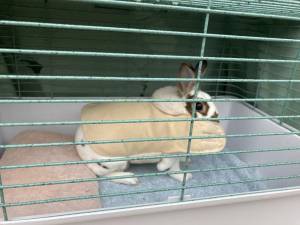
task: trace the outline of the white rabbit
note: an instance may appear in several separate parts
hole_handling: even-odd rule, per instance
[[[144,114],[146,118],[153,118],[157,114],[164,115],[168,115],[168,118],[183,115],[191,115],[192,111],[192,102],[155,102],[153,103],[137,103],[123,104],[117,103],[99,104],[95,105],[91,104],[83,109],[82,115],[86,112],[93,112],[90,117],[82,117],[82,119],[94,119],[100,117],[100,119],[110,119],[115,115],[116,119],[140,118],[139,112]],[[115,157],[130,156],[150,156],[159,155],[166,152],[160,149],[165,147],[168,153],[185,152],[186,148],[182,144],[186,144],[187,140],[181,141],[164,141],[162,145],[161,142],[126,143],[97,145],[76,145],[78,153],[82,160],[96,160],[111,159]],[[160,132],[165,136],[173,136],[173,133],[181,129],[178,122],[168,123],[148,123],[147,127],[141,128],[141,124],[136,124],[122,125],[118,124],[110,125],[105,124],[95,125],[85,125],[78,128],[75,137],[75,142],[81,142],[87,140],[89,135],[94,137],[89,140],[99,140],[98,135],[104,138],[117,139],[136,138],[141,133],[150,138],[149,134],[155,134],[155,132]],[[158,89],[153,93],[153,98],[174,99],[189,99],[194,98],[195,92],[195,82],[181,82],[176,86],[169,86]],[[118,176],[131,176],[135,174],[128,172],[124,172],[129,165],[129,161],[118,161],[114,162],[109,162],[86,164],[96,175],[109,177]],[[160,160],[138,160],[130,161],[130,163],[158,163],[156,168],[160,171],[180,171],[180,159],[176,158],[164,158]],[[213,102],[196,102],[196,118],[206,118],[218,117],[217,108]],[[201,144],[202,151],[217,151],[222,150],[225,145],[225,138],[220,138],[216,140],[211,139],[206,143],[202,144],[203,140],[193,140],[198,149]],[[184,78],[194,78],[197,69],[191,65],[182,63],[179,72],[179,77]],[[217,134],[223,134],[223,130],[218,123],[209,121],[207,133],[214,134],[215,129]],[[137,184],[137,178],[131,178],[113,179],[114,182],[126,184]],[[206,92],[198,91],[196,98],[212,99]],[[177,180],[182,181],[184,175],[181,173],[174,173],[169,175]],[[203,61],[201,70],[203,75],[207,66],[207,62]],[[186,131],[189,126],[189,122],[179,122],[184,124]],[[201,129],[205,129],[206,125],[201,124]],[[187,174],[187,179],[191,178],[192,174]],[[174,146],[170,143],[176,143]]]

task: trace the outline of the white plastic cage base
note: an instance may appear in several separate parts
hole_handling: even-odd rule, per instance
[[[61,216],[56,216],[45,218],[8,222],[3,224],[46,225],[71,224],[75,225],[80,224],[96,225],[100,224],[113,225],[151,225],[155,224],[178,225],[186,224],[197,225],[201,224],[208,225],[251,225],[256,224],[271,225],[280,225],[284,224],[295,225],[299,224],[300,189],[296,190],[290,190],[269,192],[260,194],[256,194],[237,196],[207,200],[178,203],[126,209],[97,212],[93,212]]]
[[[133,208],[104,211],[95,211],[69,215],[30,219],[2,223],[11,224],[107,224],[119,225],[134,224],[167,224],[178,225],[184,224],[195,225],[204,224],[241,225],[265,224],[279,225],[286,224],[293,225],[300,224],[298,209],[300,208],[300,187],[300,179],[287,179],[269,182],[268,187],[271,191],[260,193],[256,193],[204,200],[196,200],[179,203],[173,203]],[[80,110],[84,104],[61,104],[0,104],[0,120],[8,122],[57,121],[64,121],[79,120]],[[296,147],[300,147],[300,137],[296,135],[283,135],[281,136],[270,136],[234,138],[228,138],[227,149],[234,150],[247,150]],[[237,134],[279,132],[288,132],[290,128],[268,119],[230,120],[221,121],[227,134]],[[240,154],[240,157],[249,164],[291,161],[300,159],[300,151],[284,151],[278,152]],[[217,103],[221,117],[246,116],[246,117],[267,116],[264,113],[244,103],[231,102],[227,103]],[[300,175],[300,164],[287,166],[275,166],[260,169],[264,177],[272,177],[296,175]],[[10,127],[8,128],[0,128],[0,143],[7,144],[19,131],[30,129],[26,127]],[[36,126],[35,129],[65,133],[73,135],[77,126]]]

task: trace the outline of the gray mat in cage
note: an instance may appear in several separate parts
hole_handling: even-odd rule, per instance
[[[244,182],[242,181],[261,179],[262,176],[257,168],[245,168],[243,169],[221,170],[217,171],[201,172],[193,173],[193,178],[187,182],[188,186],[204,185],[202,186],[213,184],[210,186],[193,188],[185,190],[186,198],[204,198],[212,196],[224,195],[245,192],[258,191],[266,188],[266,185],[262,182]],[[178,187],[182,184],[167,175],[161,175],[163,176],[140,177],[138,185],[132,186],[114,183],[110,181],[104,181],[100,182],[100,194],[115,194],[127,192],[137,192],[152,189],[164,189]],[[120,196],[102,197],[102,207],[116,207],[132,205],[144,204],[162,202],[168,202],[178,200],[177,196],[180,196],[180,190],[169,190],[149,193],[135,194],[129,194]],[[238,167],[248,166],[247,164],[234,155],[210,155],[208,156],[201,156],[193,157],[192,161],[189,165],[189,169],[200,169]],[[158,172],[154,164],[143,165],[131,165],[128,170],[138,174]],[[225,183],[231,183],[233,184],[220,185]]]

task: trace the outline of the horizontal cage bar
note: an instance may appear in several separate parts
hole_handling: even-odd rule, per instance
[[[99,31],[116,32],[139,33],[143,34],[164,35],[186,36],[191,37],[202,37],[211,38],[234,39],[240,40],[259,41],[277,42],[292,43],[300,43],[299,39],[276,38],[266,37],[247,36],[237,35],[232,35],[220,34],[206,33],[186,32],[180,31],[158,30],[149,29],[131,28],[112,27],[102,26],[79,25],[71,24],[50,23],[42,22],[19,21],[5,20],[0,20],[0,25],[29,27],[46,28],[65,29],[86,30]]]
[[[97,144],[110,144],[121,143],[144,142],[155,142],[164,141],[187,140],[194,140],[192,139],[199,140],[211,139],[224,138],[234,138],[249,137],[268,136],[287,135],[291,135],[300,134],[300,131],[291,131],[287,132],[270,132],[260,133],[240,134],[218,135],[198,136],[194,136],[174,137],[170,137],[148,138],[132,138],[128,139],[110,140],[89,141],[71,142],[57,142],[49,143],[27,144],[14,144],[0,145],[0,148],[16,148],[37,147],[60,146],[72,145]],[[6,168],[6,166],[0,166],[0,170]]]
[[[128,178],[132,178],[149,177],[167,175],[173,174],[194,173],[214,172],[221,171],[234,170],[250,168],[261,168],[279,166],[284,166],[299,165],[300,161],[287,161],[285,162],[263,163],[246,165],[242,166],[219,167],[203,169],[193,169],[174,171],[169,171],[150,173],[137,174],[131,175],[121,176],[107,177],[87,178],[67,180],[63,180],[43,182],[30,183],[22,184],[18,184],[0,185],[0,189],[26,188],[30,187],[43,186],[51,185],[66,184],[70,184],[88,182],[102,181],[122,179]]]
[[[228,78],[224,79],[216,78],[182,78],[154,77],[148,78],[150,77],[119,77],[90,75],[88,76],[79,76],[60,74],[62,75],[26,75],[20,74],[18,75],[0,74],[0,79],[12,79],[29,80],[33,79],[38,80],[89,80],[120,81],[141,81],[164,82],[187,82],[191,81],[212,82],[225,82],[248,83],[300,83],[300,79],[244,79]]]
[[[178,122],[199,121],[212,121],[233,120],[247,120],[274,119],[283,119],[296,118],[300,118],[300,115],[291,115],[283,116],[279,115],[281,116],[260,116],[238,117],[229,117],[207,118],[197,118],[175,119],[153,119],[121,120],[107,120],[85,121],[70,121],[38,122],[2,122],[0,123],[0,127],[4,127],[25,126],[40,126],[61,125],[72,125],[93,124],[109,124],[130,123],[145,123],[154,122],[152,123],[161,122]]]
[[[95,163],[116,162],[120,161],[137,160],[162,159],[163,158],[174,158],[198,156],[213,155],[231,155],[240,154],[263,153],[273,152],[292,151],[299,151],[300,149],[300,145],[299,147],[281,148],[253,149],[244,150],[230,149],[231,150],[225,152],[207,153],[192,153],[170,154],[162,154],[157,156],[125,157],[116,157],[108,159],[90,160],[71,161],[61,162],[39,163],[32,164],[28,165],[21,165],[7,166],[2,169],[7,169],[30,168],[37,167],[56,166],[71,165],[84,164]]]
[[[277,101],[300,101],[300,98],[248,98],[240,99],[232,98],[201,99],[162,99],[142,98],[104,98],[100,99],[20,99],[0,99],[0,103],[5,104],[28,103],[116,103],[139,102],[200,102],[198,101],[205,102],[254,102]]]
[[[22,49],[4,48],[0,48],[0,53],[29,54],[50,55],[59,56],[75,56],[98,57],[113,57],[122,58],[145,59],[154,59],[177,60],[202,60],[217,61],[244,62],[279,63],[300,63],[300,60],[284,59],[269,59],[247,58],[243,58],[221,57],[213,57],[195,56],[173,55],[151,54],[124,53],[106,52],[102,52],[80,51],[46,50],[30,49]]]

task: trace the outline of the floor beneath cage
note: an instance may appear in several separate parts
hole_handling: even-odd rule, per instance
[[[250,192],[262,190],[267,188],[266,184],[262,182],[254,182],[263,178],[258,168],[246,168],[247,164],[233,154],[223,154],[221,155],[213,155],[193,157],[188,169],[191,170],[200,170],[202,171],[193,173],[193,177],[186,184],[187,188],[185,191],[185,199],[198,199],[216,196],[240,193]],[[171,202],[178,201],[181,193],[180,187],[182,183],[166,175],[152,176],[139,177],[139,184],[134,186],[119,184],[109,181],[100,181],[100,188],[102,207],[120,207],[124,206],[145,204],[163,202]],[[155,173],[157,170],[155,164],[145,164],[143,165],[131,165],[128,171],[138,174]]]

